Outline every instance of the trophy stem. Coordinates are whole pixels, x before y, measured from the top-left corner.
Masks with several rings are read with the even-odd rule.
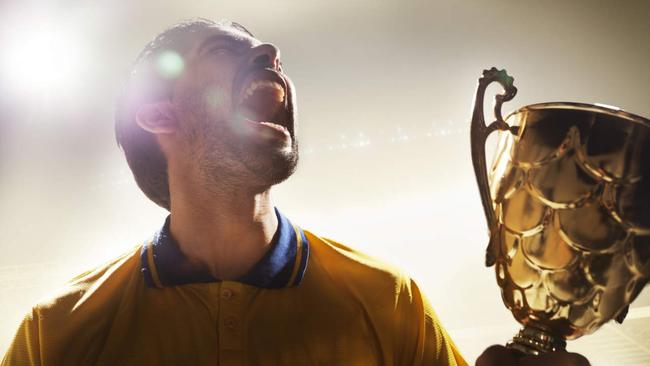
[[[507,347],[513,349],[517,350],[526,354],[538,355],[549,352],[556,351],[564,351],[566,347],[566,341],[561,337],[553,335],[549,332],[539,328],[527,325],[523,329],[519,331],[517,335],[513,337],[512,341],[508,342]]]

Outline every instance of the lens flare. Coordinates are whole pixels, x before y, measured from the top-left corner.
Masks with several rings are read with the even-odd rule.
[[[184,69],[184,61],[182,57],[176,52],[170,50],[166,50],[161,53],[158,57],[157,62],[157,69],[161,76],[165,78],[170,79],[175,78],[181,74]]]
[[[16,91],[31,93],[64,91],[80,80],[80,76],[84,68],[83,56],[80,47],[83,43],[76,39],[75,34],[46,24],[35,27],[18,29],[10,34],[5,35],[7,47],[2,58],[2,73],[9,83],[10,88]]]

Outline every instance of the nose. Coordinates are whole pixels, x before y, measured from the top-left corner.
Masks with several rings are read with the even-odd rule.
[[[256,67],[266,68],[266,67],[278,70],[280,66],[280,51],[275,45],[268,43],[258,45],[251,50],[250,60],[251,66]]]

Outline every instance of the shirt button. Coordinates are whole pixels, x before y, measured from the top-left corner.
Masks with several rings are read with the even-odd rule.
[[[231,317],[227,317],[224,321],[224,326],[225,324],[226,328],[231,329],[231,330],[236,328],[238,324],[238,321],[236,317],[232,316],[229,316]]]
[[[222,294],[221,292],[221,297],[225,300],[229,300],[232,298],[233,294],[232,290],[228,289],[223,289]]]

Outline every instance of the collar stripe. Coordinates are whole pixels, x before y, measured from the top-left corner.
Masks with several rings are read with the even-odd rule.
[[[301,228],[293,224],[275,208],[279,223],[278,228],[273,238],[272,245],[263,258],[245,274],[234,281],[261,288],[275,289],[299,286],[306,271],[309,258],[309,242]],[[169,232],[169,225],[170,217],[168,216],[162,229],[150,240],[144,243],[141,252],[141,272],[146,285],[151,288],[160,288],[195,283],[208,283],[221,281],[209,273],[191,265],[178,247]]]
[[[301,232],[299,228],[292,224],[296,237],[297,241],[296,256],[290,278],[287,284],[287,287],[291,287],[295,285],[296,278],[302,263],[303,247],[303,242]]]
[[[154,285],[158,288],[162,288],[164,287],[159,277],[155,262],[154,263],[153,252],[153,240],[150,240],[147,245],[148,246],[147,255],[147,259],[148,265]]]

